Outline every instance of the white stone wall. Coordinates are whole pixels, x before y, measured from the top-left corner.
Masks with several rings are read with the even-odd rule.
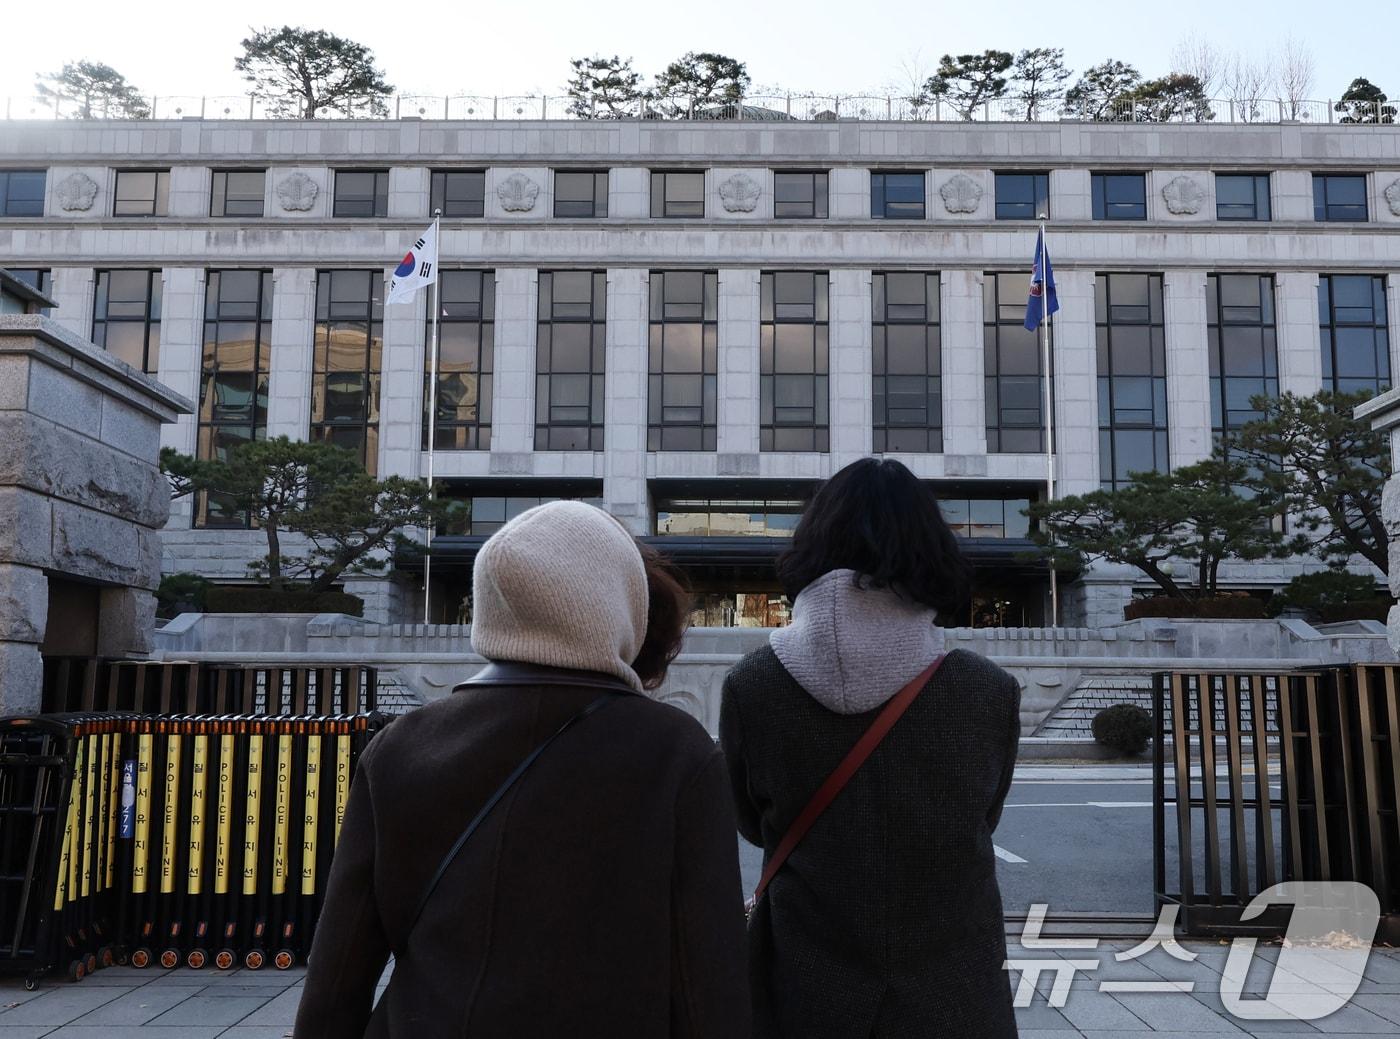
[[[1207,328],[1206,272],[1189,270],[1169,270],[1164,275],[1163,292],[1166,356],[1169,463],[1174,467],[1189,465],[1209,457],[1212,449],[1212,431],[1209,346]]]

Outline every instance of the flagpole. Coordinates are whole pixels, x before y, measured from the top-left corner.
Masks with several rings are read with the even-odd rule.
[[[435,272],[431,287],[432,326],[430,356],[427,464],[427,484],[430,501],[433,496],[436,419],[438,392],[439,343],[439,286],[440,278]],[[426,532],[424,568],[424,624],[431,624],[431,547],[434,530],[431,522]],[[439,237],[441,209],[434,212],[434,237],[439,255],[433,259],[440,262],[441,241]]]
[[[1042,353],[1042,365],[1044,373],[1044,423],[1047,476],[1047,503],[1055,499],[1055,463],[1053,415],[1051,330],[1049,322],[1048,303],[1050,285],[1047,273],[1049,267],[1044,214],[1041,214],[1040,231],[1041,325]],[[1058,627],[1059,609],[1057,575],[1053,554],[1050,564],[1051,627]]]

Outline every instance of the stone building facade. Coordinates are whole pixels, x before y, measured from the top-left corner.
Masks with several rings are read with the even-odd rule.
[[[544,497],[596,499],[637,532],[671,549],[706,598],[709,623],[771,623],[783,613],[769,566],[800,500],[820,478],[871,452],[898,458],[936,486],[977,562],[984,614],[958,623],[1038,624],[1045,615],[1045,576],[1024,562],[1022,503],[1045,494],[1038,350],[1020,325],[1038,214],[1045,211],[1058,286],[1053,379],[1058,494],[1090,491],[1137,468],[1179,466],[1205,457],[1220,432],[1244,420],[1250,393],[1388,386],[1400,356],[1400,129],[1387,125],[1057,123],[673,122],[185,121],[0,123],[0,176],[42,176],[38,207],[0,215],[0,265],[27,272],[55,297],[57,324],[105,343],[202,407],[165,430],[163,443],[193,453],[248,435],[324,436],[360,450],[379,474],[423,475],[428,300],[383,307],[383,280],[440,207],[443,365],[435,471],[443,492],[473,501],[471,526],[435,541],[435,621],[456,621],[473,548],[506,514]],[[240,581],[263,539],[206,504],[178,501],[164,535],[164,569]],[[1094,626],[1117,621],[1139,578],[1099,566],[1065,591],[1066,622]],[[350,582],[376,621],[421,621],[419,575],[407,561],[388,577]],[[1231,567],[1223,584],[1264,590],[1313,564],[1300,560]]]

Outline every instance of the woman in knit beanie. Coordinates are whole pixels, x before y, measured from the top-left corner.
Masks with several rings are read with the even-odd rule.
[[[472,648],[490,661],[482,673],[446,698],[400,718],[375,737],[359,761],[314,942],[295,1037],[628,1037],[632,1039],[747,1039],[749,1013],[736,833],[722,756],[700,724],[641,692],[659,685],[680,643],[689,607],[678,583],[610,515],[580,502],[555,502],[529,510],[508,523],[484,544],[475,561]],[[543,751],[499,798],[432,886],[449,849],[512,773],[542,745]],[[393,975],[372,1013],[376,984],[392,952]]]

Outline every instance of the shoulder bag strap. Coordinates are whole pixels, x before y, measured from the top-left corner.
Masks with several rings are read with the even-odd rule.
[[[765,868],[752,900],[755,905],[762,897],[771,881],[812,826],[850,781],[941,666],[945,656],[940,654],[932,663],[898,692],[883,708],[867,730],[818,789],[789,828]]]
[[[469,839],[492,811],[546,749],[571,728],[621,696],[632,692],[630,688],[606,691],[568,720],[555,732],[540,744],[525,758],[496,790],[468,824],[447,853],[426,888],[405,932],[405,942],[412,933],[437,887]]]

